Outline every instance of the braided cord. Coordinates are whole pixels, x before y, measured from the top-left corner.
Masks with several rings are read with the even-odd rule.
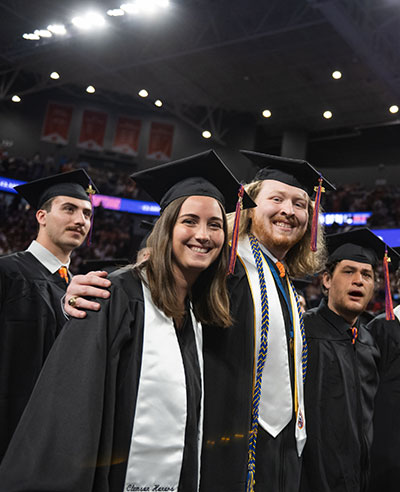
[[[268,300],[265,279],[263,269],[263,264],[259,246],[255,237],[250,234],[249,238],[259,277],[261,296],[261,336],[260,347],[257,360],[255,383],[253,392],[252,409],[251,427],[249,439],[248,460],[248,471],[246,488],[246,492],[253,492],[255,482],[256,446],[258,431],[258,427],[259,407],[261,395],[261,388],[263,369],[265,365],[268,349],[269,312]]]

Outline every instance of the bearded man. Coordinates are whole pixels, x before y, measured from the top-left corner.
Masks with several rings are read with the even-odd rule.
[[[204,333],[205,371],[205,421],[201,489],[205,492],[241,492],[245,491],[294,492],[299,489],[302,451],[306,440],[306,416],[303,397],[303,380],[306,369],[307,350],[298,299],[290,278],[314,273],[320,269],[325,252],[322,237],[316,254],[310,250],[314,205],[311,198],[320,175],[307,162],[251,152],[242,152],[246,157],[262,168],[256,175],[253,182],[244,188],[258,206],[242,214],[239,233],[238,256],[235,272],[228,280],[234,325],[224,331],[208,326]],[[324,186],[332,188],[326,180]]]

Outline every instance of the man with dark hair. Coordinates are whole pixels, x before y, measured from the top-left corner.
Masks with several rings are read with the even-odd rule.
[[[374,421],[374,436],[371,451],[371,480],[369,492],[398,492],[400,482],[400,436],[399,427],[400,403],[400,304],[394,310],[395,319],[387,320],[384,314],[378,316],[369,323],[367,327],[373,336],[381,352],[381,359],[378,367],[380,380],[377,394],[375,400]],[[396,272],[396,284],[397,292],[400,293],[400,267]]]
[[[66,320],[61,307],[61,298],[65,293],[70,276],[68,269],[72,251],[83,243],[90,229],[92,211],[92,207],[87,190],[94,191],[88,175],[82,169],[73,172],[52,176],[27,183],[14,188],[36,211],[36,219],[38,223],[38,235],[26,251],[14,253],[0,258],[0,455],[1,460],[26,405],[49,350]]]
[[[369,459],[372,440],[372,423],[374,400],[378,385],[378,374],[379,350],[372,336],[360,320],[360,316],[365,310],[374,293],[375,273],[379,258],[384,259],[385,244],[368,229],[361,229],[327,237],[329,256],[322,278],[323,291],[326,297],[317,308],[307,311],[304,321],[309,350],[308,367],[305,388],[305,400],[308,420],[307,441],[304,452],[302,483],[302,492],[361,492],[367,489],[370,464]]]

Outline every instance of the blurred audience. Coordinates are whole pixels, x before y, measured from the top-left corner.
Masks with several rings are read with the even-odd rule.
[[[102,194],[140,200],[151,200],[148,196],[136,186],[127,173],[115,169],[110,165],[105,164],[101,168],[93,166],[85,160],[80,161],[64,157],[57,161],[53,155],[42,156],[38,151],[29,159],[9,156],[8,152],[2,152],[0,156],[0,176],[28,181],[52,174],[71,171],[78,168],[85,168],[93,178]],[[98,207],[95,211],[91,245],[86,244],[73,253],[71,267],[72,273],[79,273],[83,259],[106,260],[114,258],[127,258],[133,262],[146,231],[140,228],[140,223],[144,217],[121,212],[112,212]],[[379,184],[372,188],[368,188],[360,183],[340,185],[335,192],[326,193],[323,204],[325,212],[373,212],[366,226],[373,228],[394,228],[399,227],[397,219],[400,215],[400,186]],[[0,192],[0,256],[24,249],[29,245],[31,237],[35,235],[36,222],[32,211],[26,209],[19,197]],[[368,307],[368,311],[373,314],[383,313],[385,306],[383,276],[380,271],[375,295]],[[321,296],[319,277],[315,277],[304,289],[306,295],[308,307],[313,307],[319,304]],[[345,227],[335,224],[325,229],[327,233],[343,232]],[[395,305],[399,303],[400,299],[395,297]],[[393,281],[392,291],[397,292]]]

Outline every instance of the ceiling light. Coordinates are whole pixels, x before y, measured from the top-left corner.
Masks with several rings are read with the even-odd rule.
[[[91,85],[90,85],[86,88],[86,92],[90,94],[96,93],[95,92],[95,87]]]
[[[64,35],[67,33],[66,29],[64,25],[49,25],[48,27],[47,25],[47,30],[57,35]]]
[[[120,6],[120,10],[121,9],[127,13],[131,14],[135,14],[138,13],[139,9],[138,9],[137,5],[136,5],[132,3],[125,3]]]
[[[87,15],[74,17],[71,22],[79,29],[90,29],[94,27],[102,27],[105,25],[105,21],[104,17],[99,14],[95,12],[90,12],[86,14]]]
[[[157,3],[159,5],[162,7],[168,7],[169,5],[169,0],[158,0]]]
[[[40,38],[40,36],[32,33],[25,33],[21,36],[25,39],[28,40],[39,40]]]
[[[270,110],[267,109],[262,111],[262,115],[263,117],[268,118],[272,116],[272,114]]]
[[[323,113],[323,117],[326,119],[328,119],[332,118],[333,115],[331,111],[328,110]]]
[[[86,16],[86,17],[93,26],[101,27],[105,25],[105,20],[103,16],[95,12],[89,12]]]
[[[155,106],[160,107],[162,107],[163,104],[161,100],[158,99],[154,102]]]
[[[399,107],[396,105],[392,105],[389,109],[389,111],[393,114],[397,113],[399,111]]]
[[[18,95],[13,95],[11,99],[13,102],[18,103],[22,100],[21,99]]]
[[[203,138],[207,139],[211,138],[212,135],[210,131],[206,130],[202,132],[202,134]]]
[[[136,0],[135,3],[137,7],[141,12],[151,14],[155,12],[157,6],[155,1],[153,0]]]
[[[341,78],[342,77],[342,73],[340,71],[336,70],[337,71],[332,72],[332,77],[337,80]]]
[[[60,78],[60,77],[59,73],[54,71],[54,72],[51,73],[50,76],[51,79],[56,80]]]
[[[140,97],[145,98],[149,95],[147,90],[145,89],[143,89],[139,91],[138,94]]]
[[[42,29],[44,30],[35,30],[34,33],[35,34],[38,36],[45,38],[49,38],[52,37],[52,33],[48,30],[46,29]]]
[[[111,9],[107,11],[107,15],[112,16],[122,16],[126,13],[120,8],[118,9]]]

